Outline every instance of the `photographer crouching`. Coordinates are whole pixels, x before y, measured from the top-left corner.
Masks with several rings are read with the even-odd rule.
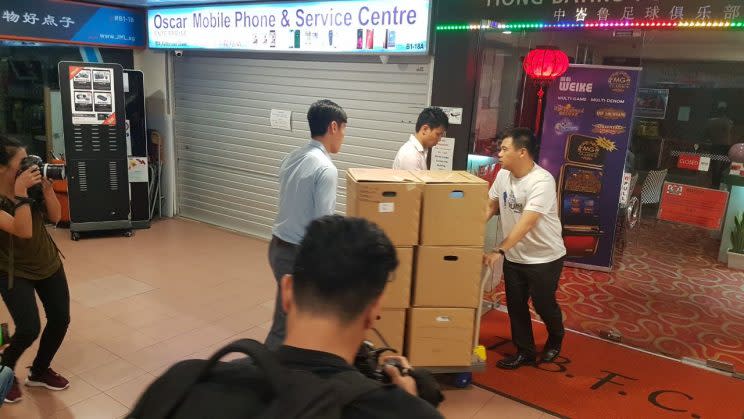
[[[354,369],[353,364],[367,332],[381,313],[381,296],[390,276],[398,264],[394,247],[384,232],[375,225],[363,219],[326,216],[311,222],[299,249],[294,268],[294,274],[285,276],[281,281],[283,304],[287,317],[287,334],[284,346],[279,348],[277,354],[281,363],[288,368],[309,371],[322,376],[326,376]],[[404,357],[390,356],[382,359],[385,373],[394,386],[382,386],[347,405],[343,412],[343,418],[442,418],[434,407],[419,397],[419,389],[431,393],[425,386],[434,382],[417,383],[417,375]],[[438,399],[432,401],[438,404],[442,399],[437,387],[434,391]],[[421,381],[430,378],[422,374]]]
[[[404,357],[390,356],[377,359],[382,349],[372,349],[363,339],[381,313],[381,296],[389,277],[398,264],[395,248],[381,229],[366,220],[333,215],[311,221],[299,246],[292,274],[281,277],[281,304],[287,316],[286,339],[275,351],[251,339],[238,340],[219,350],[208,360],[185,360],[174,365],[146,389],[127,419],[251,418],[292,419],[393,419],[397,418],[442,419],[435,407],[444,399],[432,374],[424,370],[413,370]],[[229,362],[219,361],[223,356],[235,352],[250,356]]]
[[[45,226],[45,217],[54,224],[61,219],[61,206],[53,190],[51,181],[43,176],[36,158],[28,156],[22,144],[13,139],[0,135],[0,293],[15,324],[15,332],[3,353],[0,362],[3,366],[15,370],[17,361],[39,336],[41,325],[36,300],[36,293],[42,303],[47,319],[37,353],[25,384],[55,390],[63,390],[69,387],[69,382],[49,367],[65,336],[70,319],[70,300],[67,280],[58,250]],[[5,399],[6,404],[21,401],[22,394],[16,377]]]

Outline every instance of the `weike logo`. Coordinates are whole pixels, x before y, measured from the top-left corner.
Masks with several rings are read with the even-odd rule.
[[[573,82],[571,77],[561,77],[559,84],[559,90],[563,91],[583,93],[591,93],[593,89],[593,83],[589,83]]]

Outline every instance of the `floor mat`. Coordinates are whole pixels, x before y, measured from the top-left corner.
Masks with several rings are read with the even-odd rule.
[[[498,369],[494,364],[505,355],[515,353],[511,343],[508,314],[494,309],[484,316],[481,325],[481,343],[488,348],[488,366],[485,372],[474,374],[475,384],[560,417],[583,418],[637,418],[641,417],[670,418],[743,418],[744,414],[744,381],[684,364],[680,362],[650,354],[567,330],[561,355],[554,363],[527,366],[511,371]],[[541,347],[547,335],[542,324],[534,322],[536,340]]]
[[[710,359],[730,363],[740,372],[744,372],[744,272],[731,270],[717,260],[719,242],[706,231],[690,226],[644,220],[643,224],[629,234],[626,246],[616,250],[614,270],[609,273],[565,267],[560,283],[557,298],[564,314],[566,327],[596,336],[600,330],[612,330],[620,333],[625,344],[677,358],[688,357],[704,360]],[[503,284],[489,298],[505,304]]]

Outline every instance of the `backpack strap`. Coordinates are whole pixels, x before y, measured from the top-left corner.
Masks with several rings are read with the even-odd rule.
[[[192,363],[191,367],[172,369],[156,381],[157,385],[152,387],[160,388],[159,395],[152,395],[158,398],[157,403],[146,403],[145,399],[137,403],[138,406],[148,405],[148,414],[153,417],[164,418],[170,417],[187,396],[194,385],[203,380],[216,365],[225,355],[236,352],[250,356],[254,363],[264,372],[272,390],[276,394],[280,394],[284,386],[284,369],[275,358],[273,354],[263,345],[252,339],[241,339],[224,347],[207,360],[187,360],[182,363]],[[137,417],[138,410],[136,406],[131,417]]]

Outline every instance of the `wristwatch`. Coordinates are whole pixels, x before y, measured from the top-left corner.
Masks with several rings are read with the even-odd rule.
[[[503,256],[505,256],[505,252],[502,248],[499,248],[495,250]]]

